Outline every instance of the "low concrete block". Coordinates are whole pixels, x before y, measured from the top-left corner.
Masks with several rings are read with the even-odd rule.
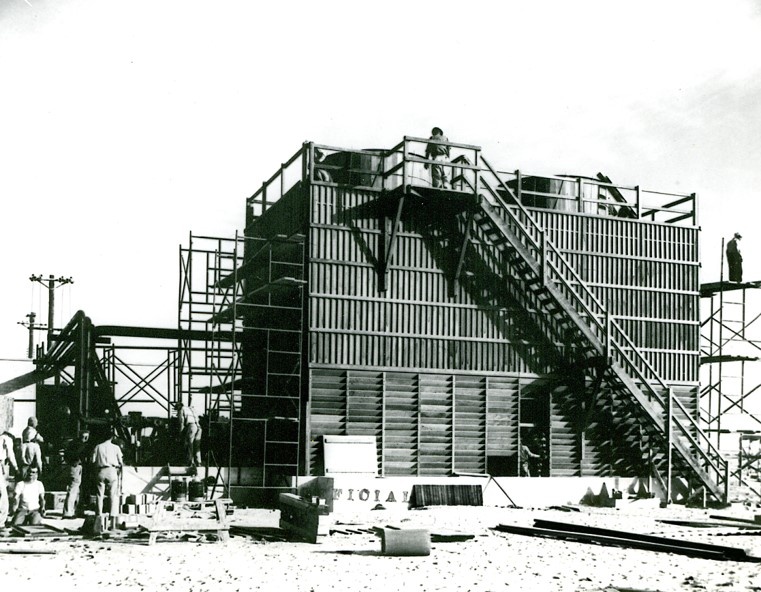
[[[380,533],[381,537],[382,551],[383,555],[394,556],[426,556],[430,555],[431,549],[431,538],[430,531],[426,529],[399,529],[383,528]]]

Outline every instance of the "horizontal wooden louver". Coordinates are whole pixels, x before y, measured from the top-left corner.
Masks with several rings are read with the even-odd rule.
[[[507,377],[487,377],[487,392],[488,402],[486,406],[486,448],[487,460],[492,464],[500,463],[504,470],[517,471],[517,465],[518,399],[518,379]],[[489,473],[495,472],[493,468],[487,467]]]
[[[419,381],[420,427],[419,462],[419,471],[421,475],[450,475],[452,471],[452,416],[453,378],[448,375],[421,375]]]
[[[418,455],[418,383],[417,376],[413,374],[391,373],[385,373],[385,397],[384,414],[386,426],[383,441],[383,448],[384,456],[382,460],[385,474],[390,475],[418,475],[417,459]]]
[[[485,443],[486,421],[486,379],[478,376],[458,375],[455,379],[454,414],[455,440],[454,469],[455,473],[476,473],[481,474],[486,472]]]
[[[319,464],[321,440],[321,436],[328,435],[345,435],[346,423],[346,372],[339,370],[322,370],[312,372],[311,381],[310,403],[311,409],[310,423],[312,435],[309,442],[310,467],[313,473],[320,470]]]

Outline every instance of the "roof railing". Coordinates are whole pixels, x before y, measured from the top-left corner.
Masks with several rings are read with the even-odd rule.
[[[364,150],[349,149],[307,142],[276,171],[247,201],[247,222],[260,216],[299,182],[308,180],[314,184],[342,185],[386,191],[391,191],[403,186],[432,187],[432,166],[442,166],[450,184],[445,189],[479,192],[478,174],[483,168],[480,146],[411,136],[405,136],[402,141],[390,149]],[[644,189],[640,187],[613,184],[605,175],[598,173],[597,178],[569,175],[540,175],[517,170],[513,172],[497,171],[497,175],[518,197],[524,207],[594,215],[638,219],[659,223],[697,226],[697,194],[678,194]],[[448,164],[429,158],[427,148],[433,145],[443,145],[449,148]]]

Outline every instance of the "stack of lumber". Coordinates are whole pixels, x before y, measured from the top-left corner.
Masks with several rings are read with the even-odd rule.
[[[749,556],[744,549],[646,534],[634,533],[553,521],[536,519],[533,527],[527,527],[499,524],[494,530],[506,533],[557,539],[577,542],[664,552],[718,560],[727,560],[749,562],[761,562],[761,558]]]

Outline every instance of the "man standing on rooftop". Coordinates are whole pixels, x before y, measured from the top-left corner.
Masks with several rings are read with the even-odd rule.
[[[450,146],[439,142],[448,142],[448,138],[444,134],[443,130],[437,126],[432,129],[432,136],[428,139],[434,141],[428,143],[426,149],[426,158],[438,162],[448,162],[450,154]],[[431,165],[432,179],[432,187],[448,189],[449,182],[444,165],[433,163]],[[429,168],[429,163],[425,163],[425,168]]]

